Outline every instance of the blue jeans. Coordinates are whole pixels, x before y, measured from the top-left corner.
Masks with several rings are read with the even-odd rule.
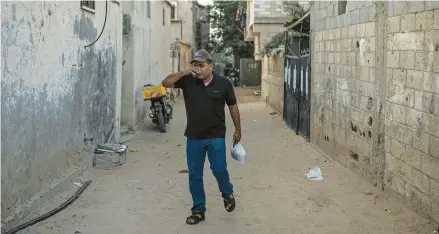
[[[224,138],[218,138],[198,140],[187,138],[187,144],[186,148],[188,169],[189,171],[189,186],[193,201],[192,212],[197,211],[205,212],[206,210],[205,203],[206,205],[206,200],[203,182],[203,172],[206,154],[207,151],[210,167],[218,183],[219,189],[221,193],[230,194],[233,192],[233,186],[230,182],[229,174],[227,170],[226,155],[226,144]]]

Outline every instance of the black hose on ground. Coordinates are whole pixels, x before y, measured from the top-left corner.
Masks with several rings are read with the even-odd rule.
[[[6,234],[13,234],[28,227],[33,225],[46,219],[56,214],[64,209],[74,202],[82,193],[89,185],[91,183],[91,179],[82,185],[74,195],[61,205],[58,207],[45,214],[25,223],[20,225],[5,233]]]

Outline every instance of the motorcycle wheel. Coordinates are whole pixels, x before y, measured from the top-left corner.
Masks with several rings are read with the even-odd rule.
[[[161,132],[167,132],[167,129],[165,121],[162,110],[158,111],[156,113],[157,120],[157,123]]]

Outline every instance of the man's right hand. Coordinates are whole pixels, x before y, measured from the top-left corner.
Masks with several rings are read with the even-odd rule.
[[[189,75],[190,74],[195,77],[199,75],[201,72],[201,70],[200,69],[196,67],[192,67],[189,71]]]

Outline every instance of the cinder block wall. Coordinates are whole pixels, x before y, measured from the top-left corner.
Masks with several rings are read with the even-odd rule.
[[[262,100],[275,109],[280,112],[283,112],[284,90],[284,61],[283,54],[281,53],[279,54],[274,54],[270,56],[264,56],[262,62],[262,75],[261,92],[261,96]]]
[[[311,137],[313,142],[336,160],[364,177],[377,187],[391,191],[414,210],[439,222],[439,103],[437,94],[439,93],[439,10],[438,2],[365,2],[347,1],[343,7],[343,1],[314,2],[311,15],[312,27],[312,70]]]

